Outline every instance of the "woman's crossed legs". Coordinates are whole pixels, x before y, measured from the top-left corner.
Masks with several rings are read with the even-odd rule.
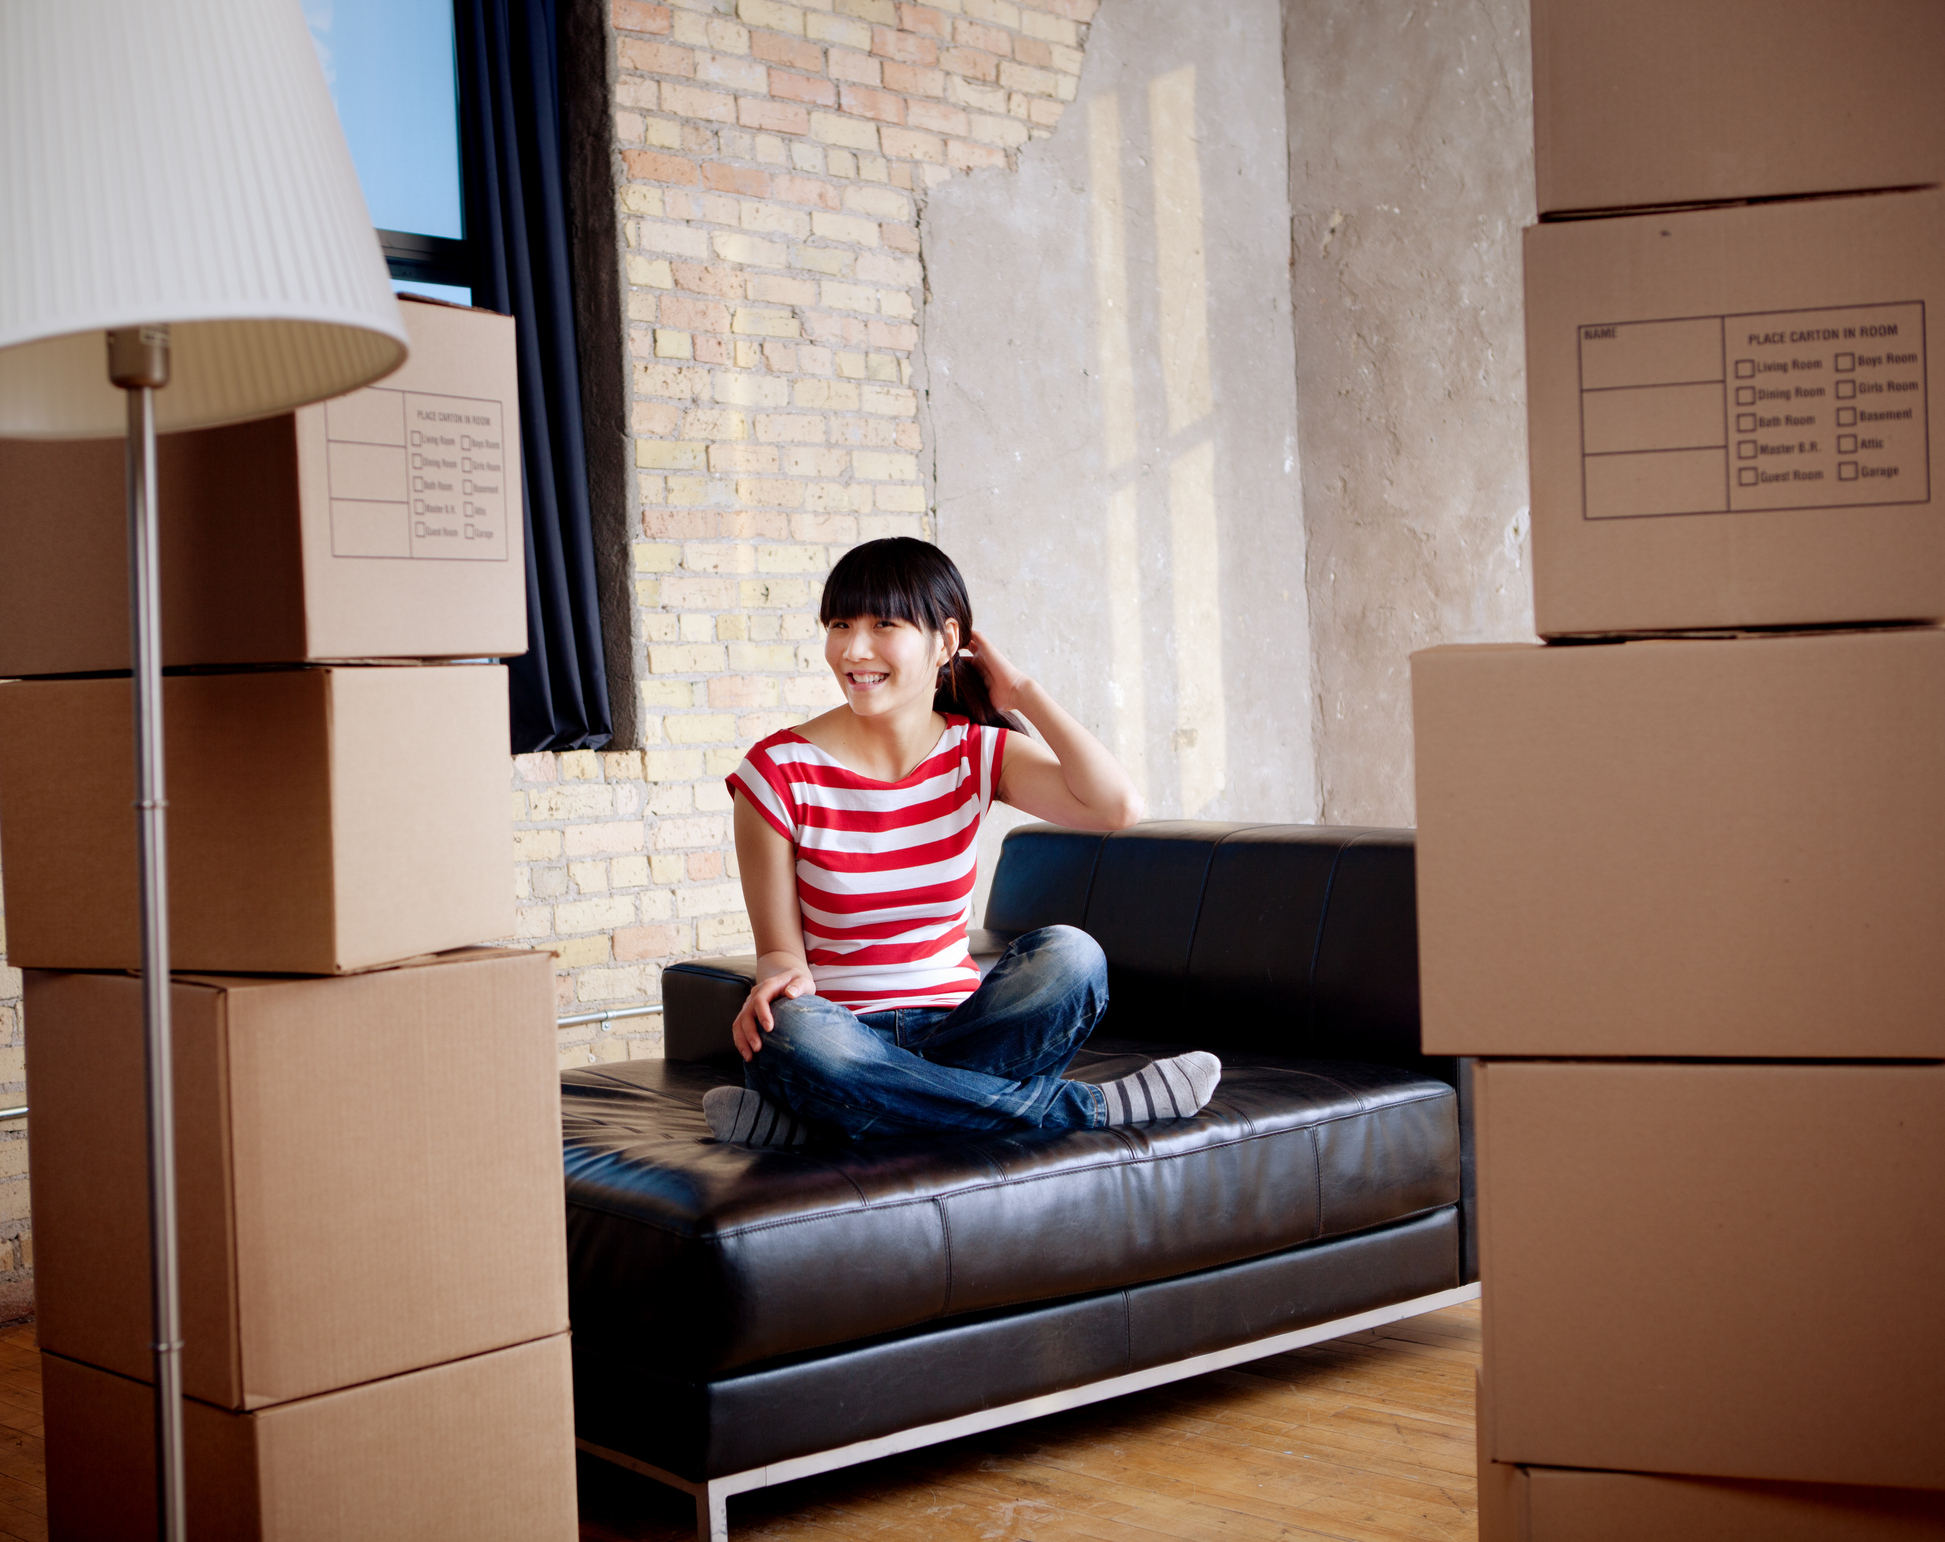
[[[863,1015],[815,995],[771,1002],[775,1026],[744,1070],[748,1093],[726,1088],[710,1093],[705,1107],[718,1138],[754,1144],[795,1144],[809,1133],[790,1114],[854,1140],[891,1135],[1018,1128],[1087,1128],[1191,1115],[1207,1102],[1221,1073],[1216,1057],[1199,1053],[1159,1062],[1106,1087],[1065,1080],[1061,1075],[1100,1020],[1108,1001],[1105,959],[1097,942],[1076,928],[1054,925],[1025,934],[1011,944],[972,996],[951,1010],[910,1008]]]

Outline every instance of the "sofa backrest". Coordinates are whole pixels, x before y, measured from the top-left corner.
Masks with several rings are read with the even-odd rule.
[[[1105,836],[1042,825],[1023,826],[1007,834],[983,919],[988,930],[1010,935],[1058,922],[1078,926],[1099,940],[1109,961],[1111,1004],[1101,1032],[1119,1037],[1186,1042],[1307,1058],[1345,1058],[1424,1067],[1449,1080],[1451,1062],[1429,1062],[1420,1055],[1413,831],[1180,821],[1147,823]]]

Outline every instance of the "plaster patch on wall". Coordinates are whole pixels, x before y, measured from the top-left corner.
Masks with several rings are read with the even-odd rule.
[[[938,540],[966,570],[980,623],[1111,747],[1142,783],[1151,815],[1298,821],[1316,817],[1308,620],[1298,479],[1279,9],[1268,0],[1197,11],[1193,27],[1165,0],[1110,0],[1092,26],[1076,109],[1050,139],[1022,149],[1016,174],[979,173],[930,190],[921,228],[931,291],[924,313],[917,380],[925,394]],[[991,824],[981,868],[989,872],[1006,819]]]
[[[1434,643],[1514,640],[1532,636],[1519,230],[1534,217],[1526,0],[1382,7],[1346,0],[1285,0],[1287,77],[1301,452],[1320,719],[1317,754],[1324,818],[1334,823],[1400,825],[1414,821],[1408,655]]]

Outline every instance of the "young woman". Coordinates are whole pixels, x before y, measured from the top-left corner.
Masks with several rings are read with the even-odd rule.
[[[798,1144],[814,1133],[846,1139],[947,1130],[1105,1126],[1195,1115],[1209,1100],[1222,1072],[1217,1058],[1201,1051],[1153,1063],[1134,1075],[1099,1087],[1060,1076],[1107,1007],[1106,965],[1098,944],[1074,927],[1050,926],[1016,938],[982,982],[966,946],[979,824],[994,797],[1061,826],[1120,830],[1140,817],[1140,798],[1112,755],[975,629],[963,577],[940,549],[910,537],[863,543],[835,564],[822,595],[825,654],[846,704],[758,743],[729,779],[743,891],[760,955],[759,976],[733,1026],[747,1087],[711,1090],[703,1106],[717,1139],[753,1145]],[[1024,714],[1046,743],[1006,726],[1010,712]]]

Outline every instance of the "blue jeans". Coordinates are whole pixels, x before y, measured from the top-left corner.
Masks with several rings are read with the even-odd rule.
[[[1097,942],[1076,928],[1053,925],[1025,934],[1011,944],[974,994],[955,1008],[903,1008],[861,1015],[815,994],[771,1002],[775,1027],[745,1067],[745,1085],[811,1122],[850,1139],[956,1130],[985,1131],[1024,1128],[1094,1128],[1107,1124],[1105,1095],[1094,1085],[1064,1080],[1061,1073],[1093,1030],[1108,1003],[1105,959]]]

